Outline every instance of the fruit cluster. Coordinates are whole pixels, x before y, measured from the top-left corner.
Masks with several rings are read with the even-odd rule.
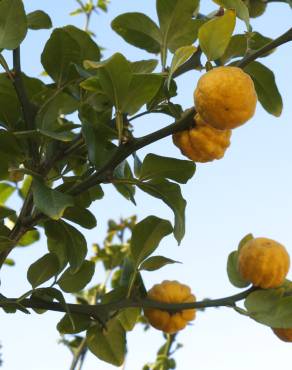
[[[242,125],[250,119],[254,114],[257,101],[257,97],[254,85],[251,77],[238,67],[222,66],[211,70],[204,74],[199,80],[194,95],[194,100],[197,113],[194,119],[196,124],[189,129],[173,135],[173,142],[181,151],[186,156],[196,162],[206,162],[222,158],[226,150],[230,144],[231,130]]]

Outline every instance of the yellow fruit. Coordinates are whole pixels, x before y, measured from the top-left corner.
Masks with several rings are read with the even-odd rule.
[[[240,248],[238,256],[238,270],[243,279],[251,283],[255,286],[266,289],[267,288],[275,288],[282,285],[289,269],[290,263],[290,258],[284,246],[273,240],[266,238],[254,238],[249,241]]]
[[[267,3],[262,0],[244,0],[244,2],[247,6],[249,10],[249,14],[251,18],[255,18],[260,16],[265,12],[267,5]]]
[[[231,130],[217,130],[205,123],[197,113],[195,117],[196,126],[192,128],[177,133],[173,135],[173,142],[181,151],[187,157],[196,162],[207,162],[222,158],[226,150],[230,144]]]
[[[255,111],[257,101],[257,97],[253,81],[250,76],[241,69],[237,67],[222,66],[211,70],[206,73],[199,79],[194,95],[195,105],[198,112],[205,122],[217,129],[223,130],[235,128],[243,124],[253,116]]]
[[[173,314],[163,310],[150,308],[148,309],[144,309],[144,313],[148,320],[153,327],[166,333],[174,333],[185,328],[188,322],[195,319],[196,312],[195,309],[189,309],[174,313]],[[196,298],[191,292],[189,287],[176,281],[170,281],[166,280],[159,284],[154,285],[148,292],[148,298],[159,302],[170,303],[180,303],[195,302]]]
[[[272,328],[273,331],[277,337],[283,341],[288,342],[292,342],[292,328],[285,328],[287,329],[281,328]]]

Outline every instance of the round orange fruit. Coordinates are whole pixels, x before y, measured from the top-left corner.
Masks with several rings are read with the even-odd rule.
[[[292,342],[292,328],[272,328],[273,331],[276,336],[283,341],[288,342]]]

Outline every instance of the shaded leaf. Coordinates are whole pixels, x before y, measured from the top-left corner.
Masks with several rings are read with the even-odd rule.
[[[107,324],[107,328],[103,329],[98,326],[91,327],[87,332],[86,338],[88,347],[91,352],[100,359],[113,365],[117,366],[121,366],[124,361],[126,350],[126,341],[125,332],[119,320],[117,319],[111,319]]]
[[[22,0],[1,0],[0,5],[0,48],[12,50],[18,47],[25,37],[27,32],[27,20]]]
[[[27,278],[30,283],[32,286],[34,288],[40,285],[48,280],[57,274],[60,268],[58,259],[54,254],[50,253],[45,255],[32,264],[29,268],[27,274]]]
[[[139,270],[154,271],[159,269],[169,264],[180,263],[180,262],[167,258],[163,256],[151,256],[153,257],[149,257],[147,260],[143,261],[139,268]]]
[[[247,5],[241,0],[216,0],[215,2],[221,6],[227,9],[231,9],[235,10],[236,14],[236,16],[244,21],[248,31],[250,27],[249,20],[250,22],[249,15],[249,11]]]
[[[67,314],[63,316],[63,318],[58,322],[57,326],[57,330],[62,334],[75,334],[83,331],[88,329],[91,324],[92,321],[88,315],[76,314],[71,314],[70,316]],[[72,322],[73,320],[74,326],[73,328]]]
[[[2,206],[0,206],[0,220],[4,219],[5,218],[15,214],[15,211],[12,209]]]
[[[139,177],[142,181],[159,178],[161,179],[166,178],[171,179],[180,183],[185,183],[193,176],[195,172],[196,166],[193,161],[183,160],[167,157],[160,156],[149,153],[145,158],[143,162],[141,167],[141,171]]]
[[[143,49],[151,53],[157,54],[160,50],[161,39],[161,35],[160,31],[158,27],[149,17],[142,13],[126,13],[121,15],[120,15],[113,20],[111,24],[112,29],[116,32],[126,41],[131,44],[135,46]]]
[[[229,254],[227,264],[227,272],[229,280],[235,287],[242,288],[246,287],[251,284],[250,283],[243,280],[238,270],[238,251],[234,251]]]
[[[37,10],[27,14],[27,18],[28,28],[32,29],[33,30],[45,29],[49,29],[52,27],[52,23],[51,19],[48,14],[41,10]]]
[[[121,311],[117,316],[124,329],[127,331],[132,331],[136,324],[141,313],[141,308],[131,307],[133,308],[127,308]]]
[[[262,64],[258,62],[252,62],[244,68],[245,72],[246,72],[252,77],[259,100],[264,109],[269,113],[277,117],[281,116],[283,105],[282,98],[276,84],[274,73],[268,68]]]
[[[139,266],[141,262],[155,251],[163,237],[167,236],[173,231],[172,227],[169,221],[153,216],[149,216],[143,220],[138,223],[134,228],[132,233],[131,244],[130,242],[131,253],[135,261],[136,266]]]
[[[61,218],[66,208],[74,205],[73,198],[70,196],[53,189],[49,188],[46,184],[38,180],[34,179],[33,186],[33,196],[35,205],[39,210],[52,219],[56,220]]]
[[[63,215],[63,218],[67,219],[75,223],[76,223],[85,228],[90,229],[94,228],[96,225],[96,219],[95,217],[89,210],[75,206],[75,207],[67,207]]]
[[[158,61],[155,59],[150,59],[148,60],[142,60],[134,62],[131,63],[131,69],[132,73],[137,73],[135,74],[142,73],[152,73],[158,64]]]
[[[182,196],[180,186],[166,180],[155,179],[147,182],[141,182],[137,184],[140,189],[157,198],[162,200],[166,204],[173,210],[175,216],[174,235],[179,244],[184,236],[185,230],[185,212],[186,202]]]
[[[90,261],[85,260],[80,267],[76,273],[72,272],[72,268],[68,268],[61,276],[58,281],[58,285],[60,286],[63,291],[70,293],[79,291],[83,289],[91,280],[95,270],[95,263]]]

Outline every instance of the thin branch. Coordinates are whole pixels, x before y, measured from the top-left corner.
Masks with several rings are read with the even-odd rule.
[[[74,355],[70,368],[70,370],[76,370],[77,365],[79,361],[82,357],[82,355],[86,349],[86,338],[83,338],[78,348],[78,349]]]
[[[206,300],[190,303],[167,303],[155,301],[147,299],[136,300],[132,299],[123,299],[119,301],[102,304],[89,305],[73,304],[66,304],[71,314],[82,314],[97,318],[101,314],[109,313],[115,311],[126,308],[134,307],[147,308],[154,308],[167,311],[171,313],[179,312],[179,311],[187,309],[197,309],[215,307],[233,307],[235,303],[244,299],[251,293],[258,288],[252,287],[243,292],[223,298]],[[20,302],[23,307],[30,308],[45,309],[47,310],[66,313],[66,308],[62,304],[54,302],[42,301],[41,299],[31,298],[29,299],[24,299]],[[5,299],[5,301],[0,301],[0,307],[5,307],[5,305],[10,304],[17,303],[17,299],[14,298],[10,299]]]
[[[237,66],[243,68],[256,59],[262,55],[285,43],[292,41],[292,28],[289,29],[289,30],[277,38],[256,51],[248,55],[241,60],[237,63]]]

